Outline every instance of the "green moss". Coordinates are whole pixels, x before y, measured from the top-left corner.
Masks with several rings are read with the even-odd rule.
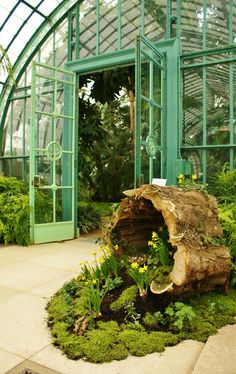
[[[48,315],[49,315],[48,319],[50,324],[53,324],[59,322],[64,322],[68,324],[69,325],[73,325],[75,316],[74,313],[73,299],[67,294],[60,292],[54,296],[48,306]]]
[[[114,331],[110,332],[109,329],[105,330],[97,330],[93,330],[88,332],[84,338],[82,345],[83,350],[85,358],[91,362],[97,363],[108,362],[114,360],[119,360],[127,358],[129,353],[127,349],[124,344],[119,337],[119,333]]]
[[[110,304],[110,309],[113,311],[118,311],[123,308],[124,308],[125,303],[130,303],[135,301],[137,296],[138,290],[137,286],[134,285],[130,287],[123,291],[119,298],[117,300]]]
[[[88,291],[87,287],[81,288],[82,284],[78,278],[66,284],[52,299],[48,307],[48,319],[49,323],[52,328],[52,334],[55,344],[60,347],[69,358],[76,359],[83,358],[91,362],[108,362],[112,360],[118,360],[126,358],[130,354],[138,356],[142,356],[154,352],[162,352],[166,346],[171,346],[176,344],[183,339],[192,339],[205,342],[209,336],[215,334],[219,328],[227,324],[235,323],[236,307],[236,290],[232,288],[227,295],[215,292],[197,296],[185,303],[190,306],[194,309],[195,317],[178,332],[168,320],[165,314],[161,315],[163,326],[167,332],[153,331],[147,332],[143,326],[148,325],[149,327],[156,326],[161,317],[157,313],[153,314],[147,312],[143,319],[144,325],[134,323],[122,324],[120,327],[116,321],[103,322],[102,320],[98,321],[91,317],[89,324],[84,336],[78,336],[72,332],[77,318],[89,314],[88,301]],[[138,291],[137,286],[132,286],[124,291],[118,299],[111,304],[111,310],[118,311],[123,308],[126,303],[133,303],[137,297]]]
[[[156,352],[160,352],[164,351],[165,345],[162,339],[158,340],[156,335],[155,332],[149,334],[146,332],[133,330],[129,330],[127,329],[120,333],[120,338],[121,340],[132,355],[137,356],[144,356],[150,353]]]
[[[76,293],[76,297],[77,297],[74,302],[75,315],[78,316],[82,316],[86,315],[90,312],[89,305],[89,289],[85,287],[86,288],[84,288],[80,290]]]
[[[111,333],[115,332],[119,332],[120,330],[120,328],[117,322],[113,321],[104,322],[100,321],[97,324],[97,325],[100,330],[109,331]]]
[[[150,327],[156,326],[158,322],[158,317],[156,315],[149,312],[148,311],[145,315],[145,317],[143,319],[144,324]]]

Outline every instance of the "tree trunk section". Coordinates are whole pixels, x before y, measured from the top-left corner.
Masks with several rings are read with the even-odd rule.
[[[120,205],[104,238],[105,241],[112,242],[114,235],[119,239],[120,247],[123,248],[128,244],[129,247],[142,250],[147,244],[151,237],[153,231],[158,231],[158,228],[166,224],[169,234],[169,241],[175,250],[174,257],[174,265],[169,277],[173,283],[173,288],[170,292],[177,294],[196,291],[209,291],[214,289],[218,286],[227,286],[231,267],[231,262],[229,250],[220,242],[223,232],[218,220],[217,207],[216,199],[212,196],[201,193],[195,190],[185,190],[175,187],[162,187],[151,185],[144,185],[138,189],[123,192],[127,197],[121,201]]]

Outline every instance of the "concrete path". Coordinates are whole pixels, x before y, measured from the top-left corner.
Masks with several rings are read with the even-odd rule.
[[[62,285],[80,272],[80,263],[86,260],[91,261],[93,257],[91,252],[99,246],[96,242],[98,234],[82,236],[78,239],[71,241],[37,245],[26,247],[10,246],[0,246],[0,374],[23,374],[27,368],[33,374],[111,374],[155,374],[192,374],[206,374],[236,374],[236,371],[216,371],[206,370],[207,362],[194,371],[197,362],[202,352],[208,357],[203,343],[192,341],[185,341],[174,347],[168,347],[163,354],[152,354],[142,358],[134,357],[129,357],[125,360],[103,364],[91,364],[81,360],[77,361],[69,360],[56,348],[52,344],[50,333],[46,325],[47,316],[45,308],[50,298]]]

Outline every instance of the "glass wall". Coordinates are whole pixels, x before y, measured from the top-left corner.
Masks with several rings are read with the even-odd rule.
[[[181,152],[181,156],[191,160],[195,172],[204,182],[208,180],[210,175],[217,170],[226,162],[234,169],[236,162],[236,130],[235,126],[236,70],[236,2],[232,0],[110,0],[91,0],[73,1],[59,12],[51,30],[49,23],[42,33],[34,36],[35,45],[32,41],[16,64],[16,85],[7,88],[2,99],[2,105],[0,131],[0,172],[27,179],[29,168],[29,143],[31,88],[31,61],[34,60],[59,67],[64,67],[67,61],[83,61],[94,58],[99,68],[99,57],[107,54],[116,56],[122,50],[134,51],[135,39],[138,34],[143,34],[151,41],[156,43],[175,36],[179,43],[181,54],[179,60],[181,71],[181,79],[176,78],[182,106],[179,111],[179,129],[180,138],[178,146]],[[167,91],[167,96],[173,93]]]

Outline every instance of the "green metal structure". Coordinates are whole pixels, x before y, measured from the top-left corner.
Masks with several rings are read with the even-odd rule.
[[[16,176],[30,183],[32,241],[37,242],[73,238],[76,234],[77,168],[78,100],[78,81],[81,74],[130,65],[135,65],[135,185],[152,182],[153,178],[167,179],[167,185],[176,184],[178,174],[196,174],[199,180],[205,183],[227,162],[232,171],[236,164],[236,124],[235,119],[236,103],[236,3],[232,0],[82,0],[78,1],[40,0],[15,0],[9,5],[0,0],[0,42],[14,64],[14,84],[7,76],[6,72],[1,71],[0,86],[1,98],[0,109],[0,172],[4,175]],[[43,194],[47,196],[51,212],[44,223],[37,215],[37,195]]]

